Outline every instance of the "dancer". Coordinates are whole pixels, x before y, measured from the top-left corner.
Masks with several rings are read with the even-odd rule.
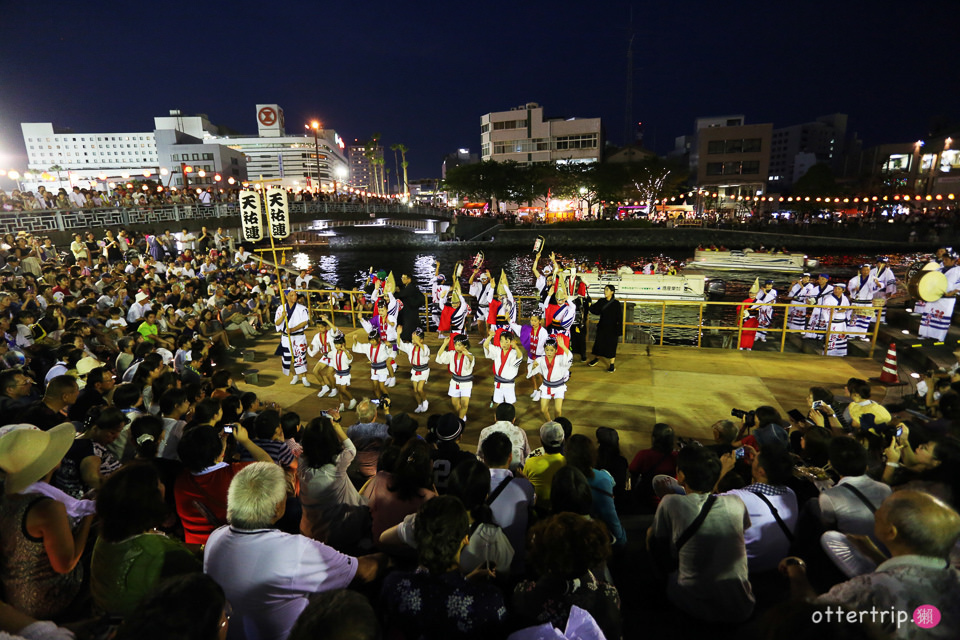
[[[947,280],[947,291],[938,301],[925,303],[918,335],[922,338],[931,338],[937,341],[945,341],[950,326],[957,295],[960,291],[960,267],[957,253],[950,251],[942,256],[942,270]]]
[[[515,390],[515,380],[519,372],[519,367],[527,356],[520,344],[519,338],[509,330],[502,330],[499,335],[489,334],[482,344],[485,357],[493,361],[494,389],[491,406],[503,403],[516,404]],[[492,343],[499,340],[499,346]]]
[[[550,421],[562,415],[562,405],[569,376],[569,370],[574,358],[564,342],[556,336],[552,336],[546,340],[544,347],[544,355],[537,358],[534,367],[543,377],[543,384],[540,390],[540,410],[546,421]],[[550,413],[550,403],[552,399],[554,406],[554,418]],[[532,376],[532,370],[528,370],[528,377]]]
[[[398,335],[398,348],[406,354],[411,366],[411,379],[414,395],[417,401],[417,407],[413,413],[424,413],[429,407],[425,392],[425,385],[429,377],[429,366],[430,348],[423,343],[424,330],[418,326],[412,333],[412,343],[405,342]]]
[[[478,308],[476,314],[478,329],[481,338],[485,338],[487,334],[487,326],[486,322],[489,310],[489,306],[494,297],[494,289],[491,283],[491,275],[488,269],[480,273],[478,268],[471,275],[468,281],[470,287],[469,292],[477,301]],[[480,276],[479,281],[473,282],[479,272]]]
[[[375,328],[368,332],[368,342],[364,343],[357,342],[357,335],[359,331],[352,334],[353,338],[352,351],[366,356],[370,363],[370,372],[373,396],[378,398],[387,395],[385,383],[388,377],[387,361],[389,360],[392,349],[381,341],[380,331]]]
[[[452,404],[460,419],[465,422],[472,389],[472,375],[475,363],[475,358],[469,351],[470,344],[468,336],[464,334],[458,334],[453,338],[454,348],[453,352],[446,349],[450,338],[445,338],[441,344],[436,359],[437,364],[447,365],[452,378],[449,384],[448,394],[451,398]]]
[[[307,344],[304,331],[309,323],[309,315],[306,307],[298,303],[298,293],[291,289],[286,292],[286,304],[278,307],[274,320],[276,330],[281,334],[279,346],[277,352],[281,357],[282,371],[285,376],[290,375],[291,360],[294,374],[290,381],[291,385],[296,384],[303,375],[302,382],[305,387],[311,387],[307,377]]]
[[[851,304],[858,308],[851,313],[851,324],[854,331],[861,333],[859,340],[870,342],[870,326],[875,318],[873,301],[878,288],[878,280],[870,276],[871,267],[868,263],[861,266],[859,274],[850,279],[847,286],[847,291]]]
[[[549,336],[548,332],[542,325],[542,318],[539,312],[533,312],[530,317],[528,325],[521,326],[515,323],[511,325],[514,335],[518,336],[527,353],[528,378],[532,379],[534,389],[530,396],[534,402],[538,402],[540,398],[540,388],[543,382],[542,377],[536,369],[532,374],[529,373],[533,367],[537,358],[544,355],[544,346]]]
[[[889,266],[889,259],[885,256],[878,256],[876,260],[876,266],[870,271],[870,275],[875,281],[876,289],[874,299],[880,301],[877,306],[881,307],[879,322],[885,323],[886,319],[885,310],[885,303],[888,298],[896,295],[897,289],[897,280],[892,270]]]
[[[317,397],[324,397],[329,393],[329,397],[335,397],[337,392],[329,354],[334,350],[333,339],[338,332],[336,328],[325,315],[321,315],[319,321],[319,329],[308,349],[308,356],[313,357],[319,353],[320,358],[315,365],[312,372],[322,385]]]
[[[848,338],[846,334],[848,318],[851,309],[841,309],[821,308],[824,326],[830,325],[830,332],[825,342],[823,355],[832,356],[846,356]],[[849,307],[850,303],[844,292],[847,284],[837,281],[833,286],[833,290],[822,298],[820,304],[830,307],[836,306],[841,307]]]
[[[351,368],[353,356],[346,348],[346,340],[343,333],[338,332],[333,338],[334,350],[328,354],[334,374],[334,381],[340,401],[339,410],[344,412],[345,406],[345,401],[349,400],[348,410],[354,409],[358,403],[349,390],[351,382]]]
[[[442,330],[439,329],[442,312],[446,304],[451,287],[445,284],[445,276],[439,272],[440,266],[437,261],[435,271],[435,283],[431,291],[431,311],[433,322],[438,328],[438,339],[442,339],[445,337]]]
[[[824,339],[827,323],[827,317],[822,313],[824,310],[820,308],[813,308],[807,324],[807,333],[803,333],[803,337],[818,340]],[[829,294],[832,290],[828,283],[830,276],[825,273],[820,273],[817,283],[805,291],[806,295],[806,304],[811,305],[823,305],[822,299]]]
[[[391,293],[385,297],[381,297],[375,304],[376,313],[370,321],[360,318],[361,325],[368,335],[372,332],[377,331],[380,342],[387,346],[388,354],[387,363],[387,375],[384,385],[387,388],[395,386],[396,358],[396,342],[397,338],[396,321],[396,316],[391,316],[390,305],[399,306],[399,302],[394,299]]]

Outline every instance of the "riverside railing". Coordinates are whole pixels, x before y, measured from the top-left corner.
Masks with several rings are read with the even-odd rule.
[[[14,233],[21,231],[36,233],[59,231],[81,231],[141,224],[156,224],[229,217],[238,215],[237,205],[232,203],[218,203],[209,205],[195,204],[179,204],[150,206],[108,207],[92,209],[71,209],[53,210],[47,209],[11,212],[0,211],[0,233]],[[291,215],[303,217],[318,216],[331,216],[351,219],[358,215],[367,215],[372,218],[387,216],[441,220],[450,220],[453,214],[447,210],[399,204],[305,202],[291,202],[290,208]]]
[[[740,302],[688,301],[671,300],[630,302],[631,305],[659,308],[659,321],[638,321],[627,318],[628,305],[620,299],[623,317],[619,343],[627,344],[627,327],[636,327],[645,333],[644,328],[659,328],[658,338],[649,335],[651,342],[663,346],[667,329],[696,330],[696,348],[703,348],[703,335],[724,332],[737,336],[731,348],[738,348],[744,331],[763,332],[777,337],[778,351],[784,353],[788,334],[813,334],[827,343],[836,332],[832,330],[834,314],[852,314],[876,317],[883,308],[878,306],[855,306],[805,305],[782,303],[759,305],[752,305]],[[373,312],[362,308],[358,301],[361,296],[369,296],[364,291],[327,289],[323,290],[297,290],[302,295],[307,294],[307,304],[311,319],[327,312],[336,325],[336,316],[348,316],[352,327],[357,328],[359,318],[371,316]],[[749,306],[755,310],[761,307],[769,307],[782,312],[783,318],[777,320],[778,326],[772,321],[768,327],[743,327],[742,319],[736,308]],[[826,329],[805,328],[792,330],[788,325],[790,309],[803,309],[809,320],[810,310],[816,309],[827,310]],[[710,309],[731,310],[740,318],[735,324],[726,325],[704,323],[704,312]],[[874,322],[867,331],[844,330],[843,334],[851,338],[869,338],[869,357],[873,358],[879,331],[879,322]],[[529,312],[538,304],[540,298],[533,296],[513,296],[518,305],[518,322],[529,320]],[[697,309],[697,323],[667,322],[667,309]],[[424,304],[420,316],[427,331],[431,330],[430,295],[424,292]],[[349,308],[338,308],[333,303],[334,296],[347,301]],[[589,344],[592,322],[588,313],[585,338]],[[326,297],[323,302],[315,301],[313,296]]]

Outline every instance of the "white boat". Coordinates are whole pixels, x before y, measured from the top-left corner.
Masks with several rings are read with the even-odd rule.
[[[709,279],[702,275],[647,275],[621,272],[596,272],[578,273],[593,300],[602,299],[604,288],[608,285],[614,285],[616,298],[626,301],[661,300],[688,300],[695,301],[707,299],[708,295],[723,295],[723,280]]]
[[[725,270],[762,271],[791,272],[802,272],[816,267],[818,262],[801,253],[772,253],[734,250],[728,251],[699,250],[695,251],[694,259],[687,264],[687,268],[695,268]]]

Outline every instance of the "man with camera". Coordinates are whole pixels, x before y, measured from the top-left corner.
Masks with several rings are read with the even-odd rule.
[[[356,407],[358,422],[347,429],[347,436],[355,446],[357,450],[355,461],[351,465],[351,479],[355,482],[362,478],[362,483],[376,474],[377,461],[383,442],[389,437],[390,407],[390,398],[386,396],[380,399],[363,399]],[[378,410],[382,410],[385,416],[385,422],[378,422]]]

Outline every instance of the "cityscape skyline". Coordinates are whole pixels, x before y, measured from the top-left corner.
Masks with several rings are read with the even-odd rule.
[[[583,8],[565,0],[519,6],[495,2],[479,12],[466,8],[392,10],[384,2],[337,8],[337,14],[310,21],[295,18],[317,11],[311,3],[287,2],[277,26],[265,26],[256,3],[234,2],[228,14],[213,3],[201,17],[163,12],[148,16],[134,8],[100,2],[60,7],[34,29],[26,6],[6,8],[10,37],[0,44],[0,87],[6,87],[0,98],[0,165],[26,165],[20,122],[48,122],[77,131],[141,131],[151,118],[179,108],[186,114],[208,113],[212,121],[242,133],[255,132],[255,104],[279,103],[286,112],[288,133],[315,119],[338,131],[348,144],[380,132],[384,144],[407,144],[411,179],[438,177],[444,155],[463,147],[479,152],[481,115],[530,102],[543,104],[546,117],[602,117],[608,141],[624,143],[629,3],[613,3],[572,21]],[[675,137],[691,133],[697,117],[743,112],[749,123],[771,122],[778,127],[809,121],[828,112],[849,113],[851,133],[858,133],[866,146],[924,138],[937,125],[956,124],[960,87],[950,80],[950,4],[937,1],[909,8],[890,2],[874,3],[872,12],[815,2],[799,7],[774,6],[748,0],[735,8],[694,2],[687,11],[635,3],[634,120],[644,122],[644,145],[662,155],[672,148]],[[316,72],[305,71],[309,52],[317,52]],[[370,19],[383,6],[384,25]],[[252,46],[262,34],[267,46]]]

